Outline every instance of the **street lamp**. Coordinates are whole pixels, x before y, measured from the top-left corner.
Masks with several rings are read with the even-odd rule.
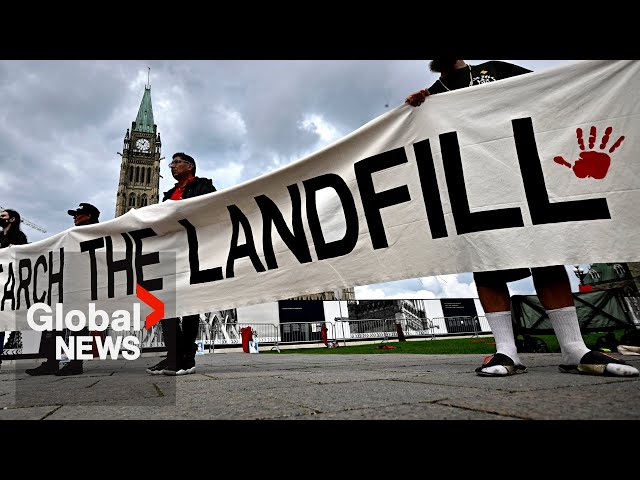
[[[574,273],[578,278],[580,283],[579,288],[579,292],[589,292],[593,290],[592,284],[585,285],[584,281],[585,277],[590,273],[593,279],[593,272],[590,264],[586,271],[578,265],[574,265],[573,269]]]
[[[578,278],[580,282],[580,285],[584,285],[584,278],[587,274],[588,273],[584,271],[580,265],[574,265],[573,269],[574,273]]]

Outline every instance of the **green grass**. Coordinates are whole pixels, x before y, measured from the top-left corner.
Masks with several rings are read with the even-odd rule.
[[[398,342],[397,340],[369,344],[351,345],[347,342],[345,347],[341,341],[339,348],[327,348],[323,346],[316,348],[290,348],[280,350],[280,354],[400,354],[490,354],[495,353],[495,345],[493,336],[474,338],[454,338]],[[555,335],[533,335],[545,341],[551,353],[560,353],[560,349]],[[594,349],[597,338],[605,334],[599,332],[582,335],[588,348]],[[615,332],[617,339],[621,336],[624,330]],[[279,353],[276,351],[264,351],[260,353]],[[396,348],[380,348],[384,346]]]

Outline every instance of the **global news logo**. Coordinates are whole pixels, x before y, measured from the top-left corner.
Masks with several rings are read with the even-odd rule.
[[[69,360],[88,360],[94,358],[93,351],[94,341],[98,356],[102,360],[118,358],[120,354],[127,360],[134,360],[140,357],[140,347],[138,337],[129,333],[141,330],[143,326],[140,315],[140,302],[134,302],[131,311],[122,309],[114,311],[111,316],[104,310],[96,309],[96,303],[89,303],[87,313],[78,309],[69,310],[65,315],[62,303],[56,303],[53,308],[48,304],[39,302],[32,305],[27,312],[27,320],[29,327],[35,331],[60,331],[67,329],[73,332],[79,332],[86,327],[91,332],[105,332],[108,328],[117,335],[77,336],[70,335],[67,341],[63,336],[56,336],[55,354],[57,359],[62,359],[64,354]],[[153,311],[145,318],[144,328],[148,330],[164,317],[164,303],[137,283],[136,288],[136,294],[139,300],[151,307]]]

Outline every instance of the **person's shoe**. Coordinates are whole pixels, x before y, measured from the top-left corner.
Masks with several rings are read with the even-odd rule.
[[[37,367],[30,369],[26,369],[24,372],[31,376],[54,375],[59,371],[59,362],[48,362],[43,362],[43,363]]]
[[[179,369],[176,364],[171,363],[167,363],[161,373],[161,374],[169,376],[175,376],[177,371],[179,370]]]
[[[67,364],[58,370],[55,374],[57,376],[67,376],[78,375],[83,374],[83,362],[76,362],[72,361]]]
[[[176,373],[176,375],[181,375],[194,374],[196,370],[195,358],[185,358],[179,365],[179,369]]]
[[[159,375],[163,374],[163,372],[168,363],[168,360],[169,359],[165,358],[155,365],[152,366],[146,369],[146,372],[152,375]]]
[[[639,376],[640,372],[634,367],[628,364],[624,361],[598,351],[588,351],[581,359],[579,365],[559,365],[559,370],[564,373],[569,373],[608,376],[621,377],[632,377]]]
[[[185,358],[177,365],[177,368],[171,369],[173,368],[168,368],[163,371],[164,375],[174,376],[178,376],[190,374],[194,374],[196,369],[195,368],[195,359]]]
[[[507,376],[519,373],[527,373],[527,368],[523,365],[515,364],[513,360],[507,355],[500,353],[496,353],[486,357],[481,366],[475,369],[476,373],[481,376],[490,376],[494,377],[501,376]]]

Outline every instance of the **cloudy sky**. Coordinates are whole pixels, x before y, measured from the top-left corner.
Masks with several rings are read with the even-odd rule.
[[[134,121],[149,77],[154,118],[161,136],[163,161],[160,191],[171,189],[174,181],[167,166],[173,152],[185,151],[197,160],[199,175],[212,178],[218,190],[233,186],[304,157],[337,140],[404,102],[407,94],[430,85],[438,78],[428,70],[428,60],[178,60],[174,61],[116,60],[0,61],[0,206],[18,210],[24,218],[48,230],[44,233],[23,225],[30,242],[41,240],[74,226],[66,211],[86,201],[101,209],[101,222],[114,218],[115,204],[124,134]],[[464,273],[356,287],[356,298],[405,298],[478,297],[471,273]],[[568,64],[572,60],[506,60],[536,71]],[[510,284],[512,294],[535,294],[530,278]],[[577,278],[570,274],[573,289],[577,291]],[[466,60],[473,65],[487,60]]]

